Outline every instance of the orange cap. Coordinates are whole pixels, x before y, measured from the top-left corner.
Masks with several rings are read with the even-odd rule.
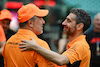
[[[32,4],[26,4],[28,5],[23,5],[18,11],[18,19],[20,23],[22,23],[30,19],[35,16],[43,17],[47,15],[49,11],[44,9],[39,9],[36,5]]]
[[[2,9],[4,10],[1,10],[0,15],[0,20],[2,20],[7,19],[12,20],[12,15],[10,11],[6,9]]]

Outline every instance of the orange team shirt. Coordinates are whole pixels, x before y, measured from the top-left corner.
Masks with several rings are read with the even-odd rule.
[[[0,42],[5,41],[6,41],[6,39],[4,31],[1,25],[0,26]]]
[[[32,31],[24,29],[19,29],[17,33],[14,35],[10,37],[10,40],[9,38],[5,45],[3,50],[2,54],[4,58],[4,61],[5,67],[35,67],[36,63],[38,66],[39,67],[54,67],[55,64],[47,60],[40,55],[35,51],[34,50],[30,51],[23,51],[22,53],[20,48],[19,50],[19,44],[17,43],[21,43],[22,38],[23,39],[28,40],[30,40],[30,37],[34,38],[37,43],[41,46],[45,48],[50,50],[50,49],[47,43],[44,41],[38,38]]]
[[[89,67],[90,62],[90,58],[91,54],[89,45],[86,41],[85,37],[87,37],[85,35],[81,35],[79,36],[72,41],[68,43],[67,47],[68,49],[62,54],[65,55],[69,58],[70,64],[74,67],[75,64],[75,66],[80,65],[77,67]]]

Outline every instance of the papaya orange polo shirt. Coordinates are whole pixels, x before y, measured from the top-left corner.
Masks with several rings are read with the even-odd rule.
[[[4,61],[5,67],[35,67],[36,63],[38,66],[39,67],[54,67],[54,64],[51,62],[47,60],[40,55],[35,51],[34,50],[30,51],[23,51],[22,53],[20,48],[19,50],[19,44],[17,43],[21,43],[22,38],[23,39],[28,40],[30,40],[30,37],[34,38],[37,43],[43,47],[50,50],[48,44],[44,41],[38,38],[32,31],[24,29],[19,29],[17,33],[14,35],[10,37],[10,40],[9,38],[5,45],[3,50],[2,54],[4,58]]]
[[[0,26],[0,42],[5,41],[6,41],[6,39],[4,31],[1,25]]]
[[[90,62],[90,58],[91,54],[89,44],[86,42],[85,35],[81,35],[79,36],[72,41],[68,43],[67,47],[68,49],[62,54],[65,55],[69,58],[70,63],[74,66],[75,64],[75,66],[78,65],[80,65],[77,67],[89,67]]]

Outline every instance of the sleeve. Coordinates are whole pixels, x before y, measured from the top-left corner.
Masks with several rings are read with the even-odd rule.
[[[69,59],[70,63],[73,64],[73,63],[81,60],[82,59],[83,49],[82,44],[73,44],[73,46],[64,52],[63,55],[66,55]]]
[[[1,25],[0,26],[0,42],[5,41],[6,41],[6,39],[4,31]]]

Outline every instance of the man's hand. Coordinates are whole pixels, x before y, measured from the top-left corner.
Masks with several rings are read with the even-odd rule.
[[[24,48],[20,50],[22,51],[29,50],[33,50],[33,48],[37,45],[38,45],[34,39],[33,38],[29,38],[32,40],[20,40],[24,43],[19,43],[20,47],[19,45],[19,48]]]

